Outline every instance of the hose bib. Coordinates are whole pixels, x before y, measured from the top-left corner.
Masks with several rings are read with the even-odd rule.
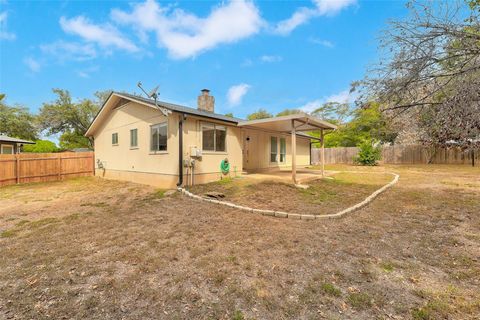
[[[229,173],[230,168],[230,164],[227,158],[225,158],[225,159],[221,161],[220,168],[221,172],[225,175]]]

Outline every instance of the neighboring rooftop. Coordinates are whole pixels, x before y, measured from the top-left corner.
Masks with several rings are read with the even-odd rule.
[[[34,144],[36,143],[31,141],[15,138],[0,134],[0,142],[10,142],[14,143],[29,144]]]

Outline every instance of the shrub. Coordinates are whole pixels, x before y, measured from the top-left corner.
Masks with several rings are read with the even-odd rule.
[[[59,151],[59,149],[54,142],[52,142],[48,140],[36,140],[34,145],[24,145],[23,148],[23,152],[32,153],[48,153],[55,152]]]
[[[354,161],[359,164],[364,165],[372,166],[377,165],[377,161],[381,159],[381,148],[378,146],[374,146],[374,145],[373,141],[364,141],[358,145],[359,149],[360,149],[358,154],[355,158]]]

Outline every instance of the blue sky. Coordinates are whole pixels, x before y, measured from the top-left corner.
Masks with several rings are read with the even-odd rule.
[[[265,108],[274,114],[286,108],[301,108],[308,111],[328,100],[342,101],[352,99],[348,94],[350,82],[363,78],[368,66],[378,59],[377,38],[389,19],[406,16],[405,2],[399,1],[320,0],[310,1],[192,1],[168,2],[151,0],[135,2],[127,1],[0,1],[0,91],[7,94],[7,103],[21,104],[36,112],[44,102],[54,100],[52,88],[68,89],[75,98],[93,97],[94,91],[110,89],[138,93],[137,82],[141,80],[148,89],[160,84],[160,99],[195,107],[200,88],[209,88],[216,99],[216,111],[220,113],[233,112],[234,116],[243,117],[259,108]]]

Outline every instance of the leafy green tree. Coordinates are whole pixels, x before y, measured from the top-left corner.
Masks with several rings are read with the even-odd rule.
[[[253,120],[269,118],[273,117],[273,115],[268,112],[264,109],[260,108],[259,110],[253,113],[252,113],[247,116],[247,120]]]
[[[48,153],[55,152],[60,150],[56,145],[56,144],[48,140],[36,140],[34,145],[24,145],[23,148],[23,152],[36,153]]]
[[[89,147],[89,139],[83,135],[77,132],[73,132],[67,131],[60,136],[59,141],[60,148],[65,150],[69,150],[77,148],[84,148]]]
[[[35,140],[37,137],[38,131],[35,125],[35,117],[31,114],[27,108],[18,106],[9,106],[4,102],[5,94],[0,94],[0,133],[13,137],[29,140]]]
[[[234,116],[232,112],[228,112],[230,113],[226,113],[225,116],[233,118]]]
[[[83,140],[79,137],[83,137],[89,126],[99,109],[99,101],[95,102],[89,99],[83,99],[77,103],[73,102],[69,91],[60,89],[53,89],[53,92],[57,95],[57,99],[50,103],[44,103],[40,110],[38,117],[38,121],[41,129],[46,131],[49,134],[68,133],[63,140],[67,143],[66,141],[75,141],[76,144],[84,140],[85,144],[81,147],[93,147],[93,139]],[[74,139],[72,135],[78,135]]]
[[[298,109],[286,109],[282,111],[278,113],[277,113],[276,117],[289,115],[294,114],[302,113],[302,111]]]
[[[371,102],[357,109],[352,112],[352,118],[350,121],[343,124],[339,124],[338,129],[325,135],[325,147],[354,147],[365,141],[370,141],[375,140],[383,143],[395,141],[396,132],[390,128],[390,124],[388,120],[381,111],[379,103]],[[315,132],[314,131],[313,136],[319,136],[319,133]]]

